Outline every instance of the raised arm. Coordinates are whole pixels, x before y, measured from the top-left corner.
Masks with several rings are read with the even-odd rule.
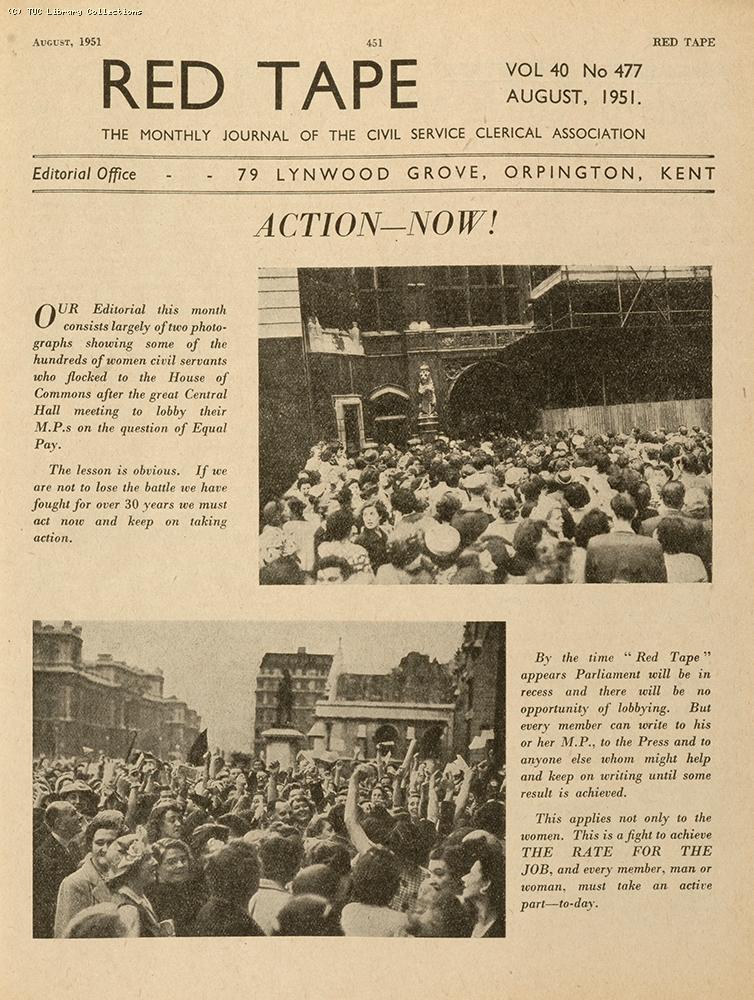
[[[363,853],[375,846],[364,830],[358,818],[358,792],[361,780],[370,772],[367,765],[359,765],[354,770],[350,778],[344,810],[344,822],[351,841],[359,854]]]
[[[455,804],[454,819],[455,823],[466,808],[468,801],[474,774],[473,768],[468,767],[465,771]]]

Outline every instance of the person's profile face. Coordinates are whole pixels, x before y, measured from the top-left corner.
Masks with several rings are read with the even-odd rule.
[[[65,797],[65,801],[71,805],[77,812],[84,812],[87,802],[87,797],[85,793],[76,791],[68,793]]]
[[[78,810],[72,802],[66,801],[57,821],[56,830],[63,839],[71,839],[77,835],[81,829],[81,815]]]
[[[452,888],[452,876],[446,862],[441,859],[430,859],[429,864],[429,884],[437,891]]]
[[[335,830],[329,821],[323,821],[319,833],[318,838],[325,841],[333,839],[335,836]]]
[[[144,857],[139,866],[138,873],[138,880],[141,885],[146,888],[154,884],[157,876],[158,863],[150,851]]]
[[[463,888],[462,899],[472,901],[481,897],[486,889],[488,884],[483,875],[481,864],[477,859],[473,865],[469,872],[462,877]]]
[[[117,838],[109,844],[105,852],[105,860],[108,868],[115,870],[118,866],[119,861],[127,852],[130,838]]]

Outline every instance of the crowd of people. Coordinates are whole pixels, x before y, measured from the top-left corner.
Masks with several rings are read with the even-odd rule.
[[[318,442],[286,494],[263,505],[259,544],[261,584],[472,584],[674,582],[709,582],[712,577],[712,435],[697,426],[676,428],[586,435],[581,429],[516,436],[494,435],[489,440],[459,441],[440,436],[430,442],[412,441],[403,450],[389,443],[348,458],[341,443]]]
[[[148,754],[129,754],[129,761],[104,758],[37,759],[34,764],[33,928],[35,937],[220,936],[341,936],[491,937],[504,935],[504,776],[491,757],[471,767],[460,757],[445,765],[438,759],[420,759],[413,740],[402,759],[393,759],[389,750],[370,760],[324,760],[302,751],[289,771],[259,759],[234,767],[218,753],[206,754],[202,769],[160,762]]]

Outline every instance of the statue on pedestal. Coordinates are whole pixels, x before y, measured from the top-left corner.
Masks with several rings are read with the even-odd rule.
[[[288,668],[283,668],[281,679],[278,686],[277,695],[276,718],[276,726],[280,727],[291,726],[293,721],[292,717],[293,713],[293,695],[291,674]]]
[[[419,418],[437,418],[437,402],[435,389],[430,369],[428,363],[424,363],[419,367],[418,385],[417,390],[419,397]]]

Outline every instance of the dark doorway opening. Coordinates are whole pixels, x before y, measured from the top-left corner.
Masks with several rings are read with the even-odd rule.
[[[395,756],[399,738],[398,730],[393,726],[389,724],[383,724],[377,728],[374,734],[373,741],[376,749],[380,749],[383,753],[389,750]]]
[[[446,409],[445,423],[449,433],[456,437],[484,437],[493,433],[510,434],[528,431],[537,425],[538,409],[531,395],[526,371],[520,366],[506,365],[492,361],[481,361],[472,365],[461,374],[451,389]]]
[[[409,436],[409,421],[408,416],[409,400],[397,392],[391,391],[384,391],[371,401],[369,409],[372,419],[374,439],[381,444],[391,443],[399,447],[405,446]]]
[[[360,453],[361,448],[361,439],[359,413],[360,408],[358,404],[344,404],[343,409],[343,418],[345,434],[346,452],[349,456]]]

